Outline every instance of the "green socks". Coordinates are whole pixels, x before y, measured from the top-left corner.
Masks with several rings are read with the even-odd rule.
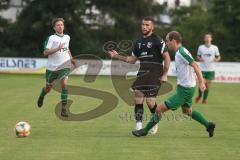
[[[203,100],[206,100],[208,96],[209,92],[209,90],[207,89],[204,91]]]
[[[43,87],[41,93],[40,92],[40,97],[43,97],[48,93],[45,87]]]
[[[152,114],[152,116],[150,120],[144,129],[145,132],[148,133],[150,129],[154,126],[161,120],[161,116],[159,115],[157,114],[159,113],[156,113]]]
[[[192,118],[197,121],[203,125],[207,128],[208,128],[209,123],[207,119],[199,112],[195,110],[193,110],[192,113]]]
[[[63,91],[62,89],[61,96],[62,108],[66,108],[64,107],[67,105],[68,93],[68,92],[65,88]],[[43,88],[42,89],[40,96],[41,97],[43,97],[48,93],[45,87]]]
[[[202,97],[202,92],[199,88],[198,93],[198,97]]]
[[[68,92],[65,88],[63,91],[62,89],[61,98],[62,104],[62,108],[66,108],[65,107],[67,103],[68,96]]]
[[[192,118],[203,125],[207,128],[208,128],[209,124],[208,120],[199,112],[195,110],[193,110],[192,113]],[[151,119],[148,123],[144,129],[144,130],[147,134],[151,128],[155,126],[161,119],[161,115],[158,115],[158,113],[154,113],[154,115],[153,113]]]

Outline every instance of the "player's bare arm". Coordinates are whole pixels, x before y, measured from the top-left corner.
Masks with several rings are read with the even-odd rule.
[[[61,43],[59,46],[59,47],[52,49],[45,49],[43,53],[45,57],[46,56],[47,56],[55,53],[62,49],[64,47],[65,43]]]
[[[206,88],[202,74],[202,73],[198,64],[194,61],[191,63],[192,68],[193,67],[198,79],[199,85],[200,90],[203,92]]]
[[[203,61],[202,57],[199,55],[197,57],[198,62],[199,61]]]
[[[221,56],[215,56],[214,60],[215,62],[219,62],[221,60]]]
[[[117,51],[113,50],[111,51],[108,52],[108,53],[111,58],[114,58],[125,62],[133,64],[137,62],[136,61],[139,59],[135,56],[126,56],[120,55]]]
[[[171,60],[168,52],[167,51],[162,54],[164,61],[163,74],[161,78],[161,82],[167,82],[168,78],[167,80],[167,75],[169,68]]]
[[[70,49],[68,47],[68,53],[71,59],[71,62],[74,68],[78,67],[77,66],[76,64],[76,60],[74,60],[74,58],[72,56]]]

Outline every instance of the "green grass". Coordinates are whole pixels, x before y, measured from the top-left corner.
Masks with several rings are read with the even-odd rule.
[[[1,106],[0,115],[0,160],[61,160],[65,159],[72,160],[122,160],[126,159],[137,160],[160,159],[165,160],[171,160],[175,159],[180,160],[186,159],[197,160],[207,160],[211,159],[218,160],[238,160],[240,153],[240,122],[239,118],[240,112],[240,84],[227,84],[213,83],[208,103],[207,105],[200,104],[194,107],[203,113],[211,120],[216,122],[217,126],[214,138],[208,138],[207,133],[204,127],[193,121],[188,119],[175,120],[171,117],[181,116],[180,110],[167,113],[167,117],[160,122],[158,134],[140,138],[136,138],[131,135],[131,131],[135,125],[133,118],[129,116],[133,113],[133,107],[128,106],[125,102],[120,99],[117,108],[105,115],[89,121],[81,122],[73,122],[63,121],[57,118],[54,111],[56,105],[60,98],[60,94],[54,91],[47,95],[44,108],[39,109],[36,105],[36,101],[39,94],[40,90],[44,83],[44,78],[40,75],[16,75],[0,74],[0,102]],[[113,88],[109,77],[99,77],[95,83],[84,83],[82,77],[73,76],[68,79],[70,84],[94,88],[113,93],[116,97],[117,95]],[[75,101],[71,107],[71,111],[75,113],[85,112],[92,109],[102,101],[87,97],[70,95],[69,98]],[[30,137],[17,139],[13,130],[16,123],[23,120],[29,122],[32,128]],[[172,93],[157,98],[159,103]],[[175,86],[176,82],[175,78],[170,78],[170,82]],[[149,116],[149,112],[145,105],[145,111]],[[128,116],[124,117],[126,112]]]

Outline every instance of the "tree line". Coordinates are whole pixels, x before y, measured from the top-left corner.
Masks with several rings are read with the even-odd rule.
[[[65,32],[71,36],[70,48],[71,48],[73,55],[86,54],[93,54],[102,58],[107,58],[103,51],[104,44],[108,41],[114,41],[117,43],[123,40],[130,40],[134,41],[140,34],[140,29],[141,19],[146,16],[151,16],[156,18],[156,24],[155,33],[164,38],[170,30],[176,30],[182,33],[184,41],[183,45],[187,47],[195,57],[198,45],[203,44],[203,36],[205,32],[210,32],[213,34],[214,42],[219,48],[223,61],[240,61],[240,54],[238,54],[240,47],[238,39],[240,35],[240,17],[239,0],[211,0],[204,4],[199,0],[198,4],[190,7],[178,7],[174,9],[167,9],[165,5],[160,5],[153,0],[133,0],[129,1],[109,0],[43,0],[24,0],[26,4],[15,23],[11,23],[0,17],[0,48],[1,46],[0,56],[15,57],[43,57],[42,53],[43,43],[48,36],[53,33],[51,24],[51,20],[56,17],[63,17],[65,20]],[[166,26],[160,22],[158,18],[160,14],[169,14],[172,20],[172,24]],[[9,0],[2,0],[0,4],[0,11],[8,8]],[[131,47],[127,52],[131,53]]]

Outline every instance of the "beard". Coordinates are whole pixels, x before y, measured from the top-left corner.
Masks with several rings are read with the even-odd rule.
[[[153,32],[150,30],[147,31],[142,31],[142,33],[144,36],[149,35],[149,33]]]

